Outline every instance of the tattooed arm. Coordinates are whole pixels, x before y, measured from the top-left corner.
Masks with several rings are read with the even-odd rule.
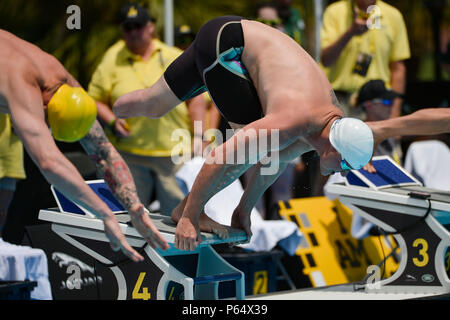
[[[90,158],[95,162],[99,173],[103,178],[115,196],[124,206],[128,211],[133,205],[141,203],[136,192],[136,188],[130,172],[126,164],[118,152],[107,138],[101,126],[96,120],[89,132],[80,142]]]
[[[99,122],[95,121],[89,132],[80,142],[90,158],[96,163],[97,169],[107,184],[114,195],[124,206],[129,212],[133,225],[154,249],[156,248],[155,244],[159,245],[162,249],[168,248],[168,245],[152,222],[146,213],[143,205],[138,198],[134,181],[128,167],[123,159],[118,152],[107,138]]]

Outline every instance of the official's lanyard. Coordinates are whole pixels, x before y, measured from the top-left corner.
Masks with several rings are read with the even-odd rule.
[[[137,78],[143,87],[144,88],[150,87],[152,85],[147,84],[144,79],[136,68],[134,64],[134,61],[132,57],[128,58],[128,61],[131,67]],[[163,70],[165,69],[165,63],[162,52],[161,50],[158,50],[159,60],[160,65]]]

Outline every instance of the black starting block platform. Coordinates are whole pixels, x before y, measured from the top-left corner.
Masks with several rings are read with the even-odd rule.
[[[47,254],[49,266],[49,275],[54,299],[99,299],[116,300],[139,299],[143,300],[156,299],[174,300],[179,299],[191,300],[196,299],[219,299],[219,283],[227,281],[235,281],[236,299],[245,299],[245,284],[244,273],[227,263],[210,245],[223,243],[244,242],[248,240],[244,231],[229,227],[229,239],[223,240],[210,233],[201,232],[202,241],[194,251],[182,251],[174,248],[174,237],[176,226],[169,217],[158,214],[148,214],[170,246],[168,250],[154,249],[150,247],[131,224],[129,216],[114,198],[103,180],[87,181],[90,186],[110,207],[116,215],[121,229],[130,245],[141,253],[145,258],[144,262],[135,263],[126,258],[122,253],[112,251],[108,240],[104,233],[103,222],[86,210],[75,205],[53,188],[52,188],[59,207],[39,211],[39,220],[50,222],[27,228],[27,233],[32,246],[43,249]]]

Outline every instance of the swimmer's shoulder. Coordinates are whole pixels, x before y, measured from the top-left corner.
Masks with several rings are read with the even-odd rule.
[[[2,87],[4,87],[5,81],[18,83],[22,82],[30,84],[39,84],[43,76],[43,72],[41,68],[39,68],[39,64],[47,64],[50,60],[49,55],[36,46],[23,40],[16,36],[4,30],[0,30],[0,68],[4,76],[0,76],[0,83],[2,83]],[[51,64],[55,64],[53,60]]]

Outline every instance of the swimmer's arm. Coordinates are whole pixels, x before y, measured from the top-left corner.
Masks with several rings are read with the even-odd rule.
[[[146,213],[144,206],[140,201],[138,197],[134,181],[128,167],[123,159],[106,137],[100,123],[96,120],[88,133],[80,142],[83,147],[89,156],[96,164],[99,172],[116,198],[122,203],[129,213],[133,225],[146,241],[154,248],[158,246],[166,250],[169,246]]]
[[[123,95],[117,99],[113,106],[113,111],[116,116],[120,118],[126,118],[138,116],[145,116],[151,118],[159,118],[163,116],[175,107],[181,103],[177,96],[174,94],[166,82],[163,75],[159,80],[151,87],[128,93]]]
[[[54,186],[69,199],[85,208],[103,220],[105,234],[109,240],[113,250],[121,250],[124,254],[135,262],[144,260],[142,256],[128,244],[115,216],[106,204],[91,190],[75,167],[60,151],[57,147],[46,124],[44,115],[41,89],[36,82],[34,77],[28,73],[24,75],[18,73],[9,77],[8,100],[10,104],[11,117],[18,135],[31,158],[36,164],[48,182]],[[29,76],[29,81],[25,78]]]
[[[231,138],[221,145],[210,152],[195,181],[187,201],[183,215],[193,221],[197,220],[204,206],[212,196],[230,184],[242,175],[248,168],[252,166],[252,159],[256,163],[262,158],[266,156],[268,151],[272,150],[276,152],[281,148],[291,144],[294,139],[283,126],[289,122],[284,118],[266,116],[266,117],[251,123],[240,130]],[[267,150],[258,154],[256,158],[250,159],[247,152],[238,152],[238,149],[249,151],[250,146],[261,146],[259,139],[267,139]],[[271,135],[276,135],[273,139]],[[272,141],[276,144],[271,145]],[[252,132],[256,134],[248,134]]]
[[[56,145],[46,124],[43,111],[41,91],[37,84],[32,84],[20,80],[12,86],[8,99],[10,104],[11,116],[16,131],[31,157],[49,183],[52,184],[67,197],[75,202],[80,204],[99,216],[99,217],[104,218],[112,214],[109,209],[92,191],[86,184],[80,174],[69,160],[65,158]]]
[[[279,160],[273,159],[269,164],[263,164],[264,160],[257,163],[252,170],[247,186],[242,196],[238,207],[240,211],[250,213],[260,198],[264,193],[276,180],[285,170],[288,164],[293,160],[305,153],[312,150],[310,146],[300,140],[292,144],[279,152]]]
[[[268,175],[262,175],[261,170],[265,167],[260,162],[254,166],[256,167],[249,169],[253,171],[252,172],[247,183],[247,185],[241,198],[238,207],[240,211],[250,214],[252,209],[253,209],[258,201],[264,193],[278,178],[282,174],[286,168],[288,164],[287,162],[279,163],[278,171],[274,174]]]
[[[432,135],[446,133],[450,132],[450,108],[426,108],[417,111],[409,115],[381,121],[369,122],[367,123],[371,128],[373,132],[375,145],[376,145],[388,138],[396,136],[421,135]]]
[[[107,138],[99,122],[96,120],[88,133],[84,138],[80,140],[80,143],[87,153],[90,158],[94,161],[101,176],[102,176],[112,192],[115,196],[125,207],[128,210],[136,204],[140,204],[140,201],[137,195],[135,184],[128,167],[123,159],[118,152]]]

